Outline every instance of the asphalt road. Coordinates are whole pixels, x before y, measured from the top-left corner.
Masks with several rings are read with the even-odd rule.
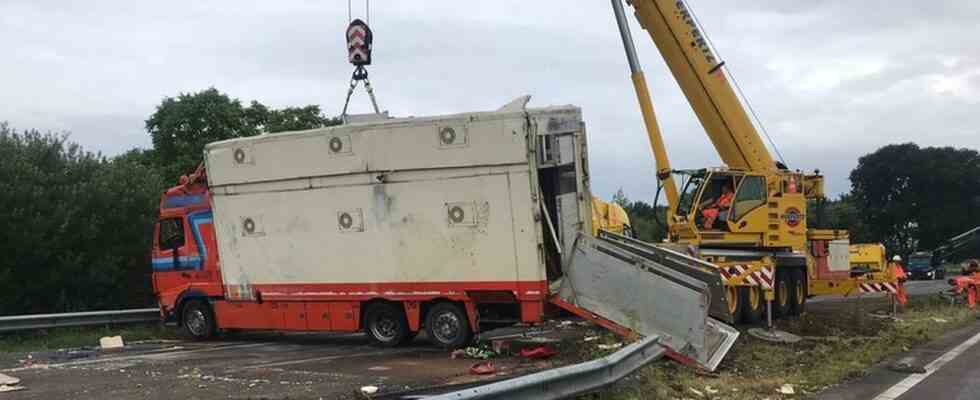
[[[910,296],[918,296],[938,294],[950,288],[949,284],[944,280],[931,280],[927,281],[909,281],[905,283],[906,292]],[[808,300],[808,303],[816,303],[840,301],[854,299],[854,296],[849,297],[837,296],[826,296],[822,297],[818,297]],[[872,293],[868,294],[862,294],[861,297],[869,298],[886,297],[886,293]]]
[[[511,358],[494,359],[499,374],[488,376],[470,375],[469,368],[475,361],[466,359],[450,359],[448,351],[433,348],[421,337],[407,347],[383,349],[371,346],[364,335],[251,333],[235,335],[211,342],[178,342],[131,344],[121,351],[100,352],[91,350],[38,352],[27,354],[0,354],[0,373],[20,378],[25,390],[0,394],[3,399],[45,399],[68,398],[76,399],[265,398],[270,399],[303,398],[347,399],[360,398],[359,389],[367,385],[379,386],[381,393],[394,393],[448,385],[478,384],[483,381],[528,373],[563,363],[561,355],[555,360],[540,362]],[[911,296],[938,293],[948,286],[942,281],[910,282],[907,287]],[[578,336],[585,335],[585,328],[552,328],[552,334]],[[848,300],[830,297],[813,300],[831,306],[831,302]],[[941,379],[946,375],[936,374],[932,379]]]
[[[240,335],[229,339],[202,343],[194,342],[148,343],[129,345],[122,351],[64,351],[42,352],[0,355],[0,373],[20,378],[24,390],[0,394],[3,399],[183,399],[244,398],[283,399],[289,398],[360,399],[360,387],[369,385],[378,386],[381,393],[399,392],[428,387],[471,383],[550,368],[561,360],[533,361],[516,358],[498,358],[494,360],[499,375],[480,376],[469,374],[469,368],[476,361],[468,359],[450,359],[448,351],[437,349],[420,339],[405,347],[383,349],[371,346],[363,335],[257,333]]]
[[[980,360],[980,321],[967,327],[946,334],[938,340],[893,357],[878,366],[871,369],[865,378],[831,389],[816,398],[820,400],[973,400],[980,398],[980,369],[976,368]],[[922,368],[917,372],[902,372],[894,370],[890,367],[900,362],[904,362],[916,368]]]

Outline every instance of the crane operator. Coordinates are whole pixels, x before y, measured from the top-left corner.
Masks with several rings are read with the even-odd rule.
[[[730,183],[725,183],[722,188],[722,192],[717,199],[710,202],[702,208],[703,223],[704,229],[711,230],[715,221],[720,217],[723,221],[731,207],[734,195],[732,187]]]

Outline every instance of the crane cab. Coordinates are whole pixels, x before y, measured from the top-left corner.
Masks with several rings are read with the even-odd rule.
[[[710,246],[714,244],[729,247],[762,248],[784,247],[802,249],[806,239],[806,200],[822,188],[817,185],[823,181],[795,172],[781,170],[774,173],[759,173],[721,168],[677,171],[682,185],[678,203],[670,218],[670,234],[680,242]]]

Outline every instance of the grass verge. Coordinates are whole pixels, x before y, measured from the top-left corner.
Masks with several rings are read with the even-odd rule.
[[[975,314],[963,305],[951,305],[935,297],[912,299],[900,321],[876,318],[868,315],[874,304],[848,304],[808,313],[798,319],[779,321],[779,328],[803,336],[805,340],[793,345],[767,343],[743,333],[716,373],[708,374],[671,362],[658,362],[644,368],[612,389],[588,398],[608,400],[657,399],[790,399],[807,398],[827,387],[863,376],[869,367],[890,356],[936,338],[944,333],[976,321]],[[794,395],[782,394],[777,390],[785,384],[793,385]],[[596,357],[597,351],[583,348],[583,357]],[[878,300],[877,309],[890,308]]]
[[[100,337],[121,335],[126,342],[141,340],[164,339],[174,339],[178,337],[178,332],[173,327],[163,327],[158,324],[150,324],[138,325],[117,325],[90,327],[71,327],[0,334],[0,353],[39,351],[84,347],[98,347]]]

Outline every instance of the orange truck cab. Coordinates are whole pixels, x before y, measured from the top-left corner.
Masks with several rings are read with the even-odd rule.
[[[152,255],[152,280],[154,292],[158,297],[162,317],[169,321],[176,320],[182,313],[182,307],[189,304],[203,309],[203,303],[222,296],[222,284],[210,197],[203,168],[199,168],[193,175],[181,177],[181,184],[166,191],[161,197],[158,221],[154,228]],[[185,326],[187,321],[177,321],[181,326]],[[196,336],[200,336],[207,332],[199,330]]]

